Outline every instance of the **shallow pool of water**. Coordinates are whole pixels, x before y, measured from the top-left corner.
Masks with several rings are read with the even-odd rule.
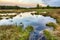
[[[48,16],[48,17],[45,17],[41,15],[32,15],[31,12],[25,12],[25,13],[21,13],[14,17],[13,17],[13,19],[2,19],[2,20],[0,20],[0,25],[13,25],[14,24],[20,25],[20,23],[23,23],[24,24],[24,28],[25,28],[29,25],[33,26],[34,29],[34,33],[33,34],[34,34],[33,37],[31,36],[32,40],[34,39],[34,40],[37,40],[37,36],[36,39],[32,38],[35,37],[34,35],[36,34],[38,37],[39,31],[43,30],[43,29],[48,28],[46,27],[46,23],[48,23],[48,22],[53,22],[56,23],[56,20]],[[34,33],[35,33],[35,34]]]

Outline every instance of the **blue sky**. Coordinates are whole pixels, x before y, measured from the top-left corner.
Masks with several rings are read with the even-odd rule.
[[[25,6],[29,6],[27,7],[31,6],[35,6],[37,4],[45,5],[56,6],[60,6],[60,0],[0,0],[0,5],[12,5]]]
[[[49,1],[46,0],[46,3],[52,6],[60,6],[60,0],[47,0]]]

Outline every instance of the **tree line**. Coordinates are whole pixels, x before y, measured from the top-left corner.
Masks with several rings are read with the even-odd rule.
[[[48,5],[45,7],[41,7],[38,3],[37,6],[32,8],[21,7],[17,6],[0,6],[0,9],[59,9],[60,7],[53,7]]]
[[[60,7],[52,6],[47,5],[46,7],[43,7],[38,4],[37,5],[37,6],[33,8],[30,9],[59,9]]]
[[[0,6],[0,9],[26,9],[24,7],[14,6]]]

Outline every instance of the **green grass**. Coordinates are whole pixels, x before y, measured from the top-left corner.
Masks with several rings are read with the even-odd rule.
[[[57,40],[57,38],[51,34],[52,33],[47,30],[44,30],[43,32],[45,36],[46,39],[49,40]]]
[[[57,25],[55,23],[51,22],[50,22],[46,24],[46,26],[51,27],[53,27],[54,31],[56,29]]]
[[[18,27],[14,25],[4,25],[0,26],[0,40],[29,40],[30,33],[33,31],[33,27],[32,26],[28,26],[27,28],[23,30],[23,27],[22,26],[18,26]]]
[[[8,9],[3,10],[5,9],[1,10],[0,9],[0,13],[19,13],[23,12],[34,11],[34,9],[12,9],[8,10]]]

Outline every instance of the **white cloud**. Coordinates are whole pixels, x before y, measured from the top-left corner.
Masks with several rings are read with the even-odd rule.
[[[60,0],[0,0],[0,3],[6,3],[9,4],[10,3],[19,4],[17,5],[22,4],[35,4],[35,5],[39,3],[40,4],[45,4],[43,3],[48,4],[52,6],[60,6]]]
[[[27,4],[30,3],[43,3],[43,1],[41,0],[0,0],[2,2],[16,2],[27,3]]]

